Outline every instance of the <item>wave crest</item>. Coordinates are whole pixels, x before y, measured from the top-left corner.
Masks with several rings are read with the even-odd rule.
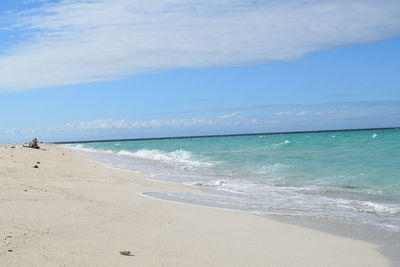
[[[142,149],[135,152],[132,152],[123,150],[116,153],[116,154],[120,155],[136,157],[145,159],[161,161],[183,163],[196,166],[212,166],[213,164],[208,162],[204,162],[193,159],[192,153],[188,151],[180,149],[173,151],[169,152],[163,151],[156,149]]]
[[[94,153],[98,152],[105,153],[114,153],[114,152],[110,150],[106,150],[96,149],[84,146],[80,144],[75,145],[69,144],[65,144],[67,145],[61,145],[61,147],[68,149],[81,151],[86,152]]]
[[[64,145],[65,148],[70,149],[93,153],[111,153],[116,155],[132,157],[140,158],[149,160],[153,160],[166,162],[170,162],[181,163],[193,166],[213,166],[214,164],[207,162],[203,161],[195,160],[191,152],[185,150],[179,149],[174,151],[168,152],[156,149],[143,149],[136,151],[130,151],[124,150],[116,151],[97,149],[92,148],[88,147],[87,147],[80,144],[76,145]]]

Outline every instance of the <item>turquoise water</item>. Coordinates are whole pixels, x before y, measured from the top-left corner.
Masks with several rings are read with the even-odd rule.
[[[151,197],[222,208],[226,208],[265,215],[279,215],[317,219],[362,227],[367,230],[388,233],[400,233],[400,130],[375,130],[369,131],[335,132],[227,137],[118,142],[94,143],[68,146],[91,153],[96,159],[113,167],[150,173],[152,179],[186,184],[207,191],[207,195],[201,195],[173,192],[162,193],[156,192],[145,192]]]

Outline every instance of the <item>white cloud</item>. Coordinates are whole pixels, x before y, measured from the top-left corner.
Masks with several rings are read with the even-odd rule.
[[[316,0],[303,1],[293,0],[280,1],[222,0],[218,1],[172,0],[154,0],[150,1],[128,0],[93,0],[87,1],[64,0],[54,3],[44,3],[40,8],[14,15],[18,21],[4,26],[9,29],[11,36],[14,32],[25,33],[19,44],[7,48],[0,53],[0,91],[8,91],[119,79],[130,75],[153,72],[173,68],[223,66],[247,64],[256,64],[280,60],[294,60],[312,52],[349,44],[377,41],[400,33],[400,2],[396,0]]]
[[[233,112],[233,113],[221,115],[216,118],[221,119],[226,119],[237,118],[241,118],[244,116],[241,113],[237,112]]]
[[[312,113],[308,111],[303,111],[298,113],[297,112],[297,116],[304,116],[309,115]]]
[[[290,115],[292,113],[290,112],[278,112],[276,113],[275,114],[275,115],[280,116]]]

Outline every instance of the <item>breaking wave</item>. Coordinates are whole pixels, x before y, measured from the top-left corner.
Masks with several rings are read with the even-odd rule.
[[[169,152],[156,149],[142,149],[133,152],[125,150],[116,151],[108,150],[96,149],[79,145],[65,145],[64,147],[71,149],[76,150],[93,153],[112,153],[116,155],[132,157],[145,159],[150,160],[160,161],[174,163],[183,163],[188,165],[197,166],[212,166],[215,164],[208,162],[204,161],[196,160],[191,152],[185,150],[179,149]]]

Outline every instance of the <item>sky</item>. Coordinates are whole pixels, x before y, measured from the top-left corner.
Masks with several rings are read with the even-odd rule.
[[[0,143],[27,142],[35,136],[44,141],[64,141],[198,135],[388,127],[400,127],[400,2],[396,0],[194,0],[1,0],[0,6]]]

